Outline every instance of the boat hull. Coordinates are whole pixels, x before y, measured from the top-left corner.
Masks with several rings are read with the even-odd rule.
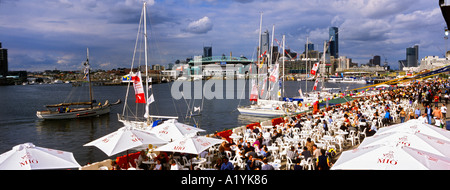
[[[241,108],[237,108],[240,113],[241,114],[245,115],[249,115],[265,117],[274,117],[286,115],[286,113],[281,110],[269,110],[255,109],[243,107],[239,107]]]
[[[38,111],[36,114],[38,118],[42,119],[51,120],[72,119],[80,118],[97,116],[105,114],[108,114],[110,111],[110,106],[112,105],[107,105],[103,106],[98,106],[91,109],[92,108],[88,108],[81,110],[76,110],[69,112],[64,113],[60,113],[55,111]]]

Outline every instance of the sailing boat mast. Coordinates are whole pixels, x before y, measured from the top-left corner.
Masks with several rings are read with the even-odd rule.
[[[89,85],[89,91],[90,105],[91,110],[93,107],[93,101],[92,103],[93,99],[92,89],[91,78],[90,68],[89,59],[89,50],[87,47],[87,59],[85,63],[84,64],[86,70],[87,68],[87,74]],[[86,74],[86,71],[85,72]]]
[[[258,44],[259,43],[258,47],[257,62],[257,67],[260,63],[261,49],[261,36],[262,24],[262,20],[263,12],[261,12],[260,15],[260,21],[259,36],[259,40]]]
[[[283,35],[283,40],[282,38],[283,44],[283,57],[282,55],[283,59],[282,62],[283,66],[283,70],[282,81],[283,85],[282,87],[283,89],[282,98],[285,97],[285,87],[284,89],[285,85],[285,35]]]
[[[272,61],[273,59],[273,50],[274,36],[275,24],[273,24],[272,30],[272,34],[270,50],[269,49],[270,53],[270,58],[268,61],[269,63],[268,68],[267,66],[267,71],[269,71],[269,65],[273,72],[273,69],[275,69]],[[270,86],[270,82],[269,81],[268,89],[266,97],[267,100],[267,96],[268,96],[270,100],[274,99],[271,94],[273,89],[274,88]],[[275,85],[279,85],[277,84],[272,84]],[[279,76],[278,74],[277,76]],[[279,73],[279,70],[278,71]]]
[[[308,77],[308,70],[309,72],[308,68],[308,64],[309,60],[308,59],[309,43],[309,37],[307,37],[306,48],[306,82],[305,87],[306,87],[305,91],[307,94],[308,90],[307,92],[308,89],[307,87]]]
[[[144,1],[143,7],[143,11],[144,29],[144,58],[145,64],[146,82],[146,90],[144,90],[144,92],[146,99],[146,106],[145,111],[146,111],[145,115],[148,116],[149,114],[149,94],[148,89],[149,91],[149,87],[148,80],[149,82],[148,69],[148,57],[147,53],[148,49],[147,38],[148,38],[147,34],[146,11],[146,2]],[[147,117],[147,122],[151,121],[150,120],[150,117]]]
[[[274,36],[275,24],[273,24],[272,31],[271,45],[270,50],[270,60],[269,60],[271,67],[273,63],[273,61],[272,63],[273,57],[273,52]]]

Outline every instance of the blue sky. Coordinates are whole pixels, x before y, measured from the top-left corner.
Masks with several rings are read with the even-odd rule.
[[[323,41],[328,39],[328,28],[332,26],[339,27],[339,53],[353,59],[357,63],[366,63],[375,55],[380,55],[383,62],[385,57],[392,67],[397,68],[399,59],[405,59],[405,48],[419,44],[419,59],[429,55],[437,55],[442,57],[446,49],[444,34],[445,23],[438,5],[438,0],[261,0],[147,0],[150,22],[150,64],[166,64],[189,57],[202,54],[202,45],[213,45],[213,56],[232,53],[236,56],[244,55],[248,58],[255,58],[258,35],[260,12],[263,12],[263,30],[270,30],[275,23],[275,38],[281,40],[283,34],[286,35],[286,45],[296,52],[303,52],[307,36],[315,44],[315,48],[322,50]],[[89,47],[92,67],[107,70],[120,67],[130,67],[142,4],[142,0],[43,0],[35,1],[13,0],[0,0],[0,41],[9,54],[9,70],[41,71],[50,69],[69,70],[81,69],[81,64],[85,59],[86,47]]]

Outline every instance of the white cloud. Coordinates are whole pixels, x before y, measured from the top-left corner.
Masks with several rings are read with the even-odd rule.
[[[204,16],[204,17],[200,19],[189,23],[187,27],[183,30],[189,33],[200,34],[205,34],[213,29],[213,24],[209,18],[210,17]]]
[[[408,28],[412,28],[420,26],[422,27],[424,26],[437,24],[442,21],[440,20],[442,19],[438,19],[442,17],[441,12],[439,8],[434,8],[436,9],[428,10],[419,10],[409,13],[401,14],[397,14],[394,18],[393,22],[395,22],[398,27]]]

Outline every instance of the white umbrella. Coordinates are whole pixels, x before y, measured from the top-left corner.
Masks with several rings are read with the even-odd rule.
[[[167,141],[160,139],[156,135],[143,130],[138,129],[131,127],[122,127],[116,131],[84,145],[85,146],[95,146],[101,150],[109,156],[113,155],[126,150],[139,146],[149,144],[166,144]]]
[[[203,151],[210,147],[221,143],[226,140],[211,138],[203,136],[195,136],[193,137],[185,137],[160,147],[155,150],[156,151],[171,152],[176,152],[194,154],[199,154]]]
[[[0,170],[19,170],[42,169],[55,169],[72,168],[76,168],[80,167],[80,166],[75,159],[72,153],[58,150],[50,149],[46,148],[38,147],[31,143],[25,143],[18,145],[14,146],[11,150],[0,155]]]
[[[331,169],[336,170],[450,170],[450,158],[444,157],[427,152],[408,147],[387,146],[381,145],[374,145],[376,146],[363,147],[343,152],[340,157]]]
[[[365,138],[363,142],[358,147],[366,147],[376,145],[384,145],[401,146],[405,146],[429,152],[438,155],[450,158],[450,141],[448,141],[420,133],[396,132],[392,132],[388,133],[376,134],[374,136]]]
[[[388,88],[391,86],[386,84],[380,84],[382,85],[377,85],[376,88],[387,87]]]
[[[154,127],[150,130],[150,132],[156,134],[162,139],[168,141],[172,141],[183,138],[186,135],[195,134],[199,132],[205,132],[205,130],[197,128],[196,128],[192,126],[177,122],[178,121],[174,119],[170,119],[161,124]]]
[[[418,119],[414,119],[407,121],[407,122],[394,125],[385,127],[378,130],[376,134],[380,134],[392,132],[401,132],[420,133],[425,134],[434,137],[449,141],[450,141],[450,132],[446,130],[437,127],[433,125],[421,123]]]

